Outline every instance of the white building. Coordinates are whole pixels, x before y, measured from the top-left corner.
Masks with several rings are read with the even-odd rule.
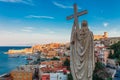
[[[98,41],[96,42],[95,43],[95,53],[101,62],[105,64],[106,65],[109,53],[109,50],[106,49],[106,46],[99,41]]]
[[[67,75],[62,73],[50,73],[50,80],[67,80]]]

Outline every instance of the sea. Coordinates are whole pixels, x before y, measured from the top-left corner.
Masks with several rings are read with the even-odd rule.
[[[14,58],[10,58],[8,54],[4,53],[6,52],[10,49],[14,49],[17,50],[26,48],[30,48],[30,46],[0,46],[0,75],[6,74],[11,72],[12,70],[17,69],[15,68],[21,65],[23,65],[27,63],[27,61],[25,57],[26,56],[22,56]]]

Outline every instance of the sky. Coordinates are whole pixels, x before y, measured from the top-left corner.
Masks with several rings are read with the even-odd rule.
[[[78,7],[78,11],[88,10],[88,14],[84,15],[79,17],[79,25],[81,25],[81,21],[83,20],[87,20],[90,30],[95,34],[101,34],[101,36],[104,32],[108,32],[110,38],[111,37],[116,37],[120,36],[120,0],[0,0],[0,46],[16,46],[29,45],[42,44],[56,42],[69,42],[70,40],[71,31],[74,19],[68,21],[66,20],[66,16],[73,14],[73,4],[76,3]]]

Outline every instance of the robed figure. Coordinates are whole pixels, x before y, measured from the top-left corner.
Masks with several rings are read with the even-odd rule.
[[[70,50],[71,50],[70,59],[70,64],[72,75],[74,80],[92,80],[92,76],[94,68],[94,51],[93,38],[93,34],[88,28],[88,26],[87,21],[83,21],[81,25],[81,29],[77,26],[75,25],[75,21],[72,29],[71,37]]]
[[[93,38],[93,34],[88,28],[87,20],[86,22],[84,19],[84,22],[83,20],[80,28],[79,25],[78,17],[88,13],[87,10],[81,11],[83,12],[78,12],[77,6],[78,5],[74,4],[74,14],[73,14],[69,16],[67,16],[67,20],[70,20],[74,18],[74,24],[73,24],[71,36],[70,47],[71,52],[70,53],[70,64],[72,75],[74,80],[92,80],[92,76],[95,65],[93,64],[95,64],[94,59],[94,47]]]

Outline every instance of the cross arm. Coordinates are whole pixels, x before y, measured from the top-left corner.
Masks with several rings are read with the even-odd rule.
[[[81,12],[79,12],[77,13],[77,17],[80,16],[81,16],[88,13],[88,12],[89,11],[85,10]],[[70,15],[69,17],[68,15],[66,19],[69,20],[75,17],[73,16],[75,15]]]

